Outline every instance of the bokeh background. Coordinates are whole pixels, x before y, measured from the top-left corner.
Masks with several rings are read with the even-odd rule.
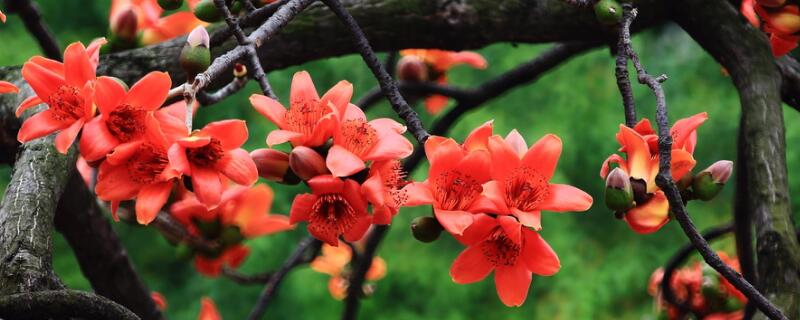
[[[410,235],[409,222],[416,216],[431,214],[428,207],[404,208],[397,216],[378,254],[388,262],[388,275],[378,283],[375,294],[362,302],[361,319],[655,319],[652,300],[646,291],[649,275],[687,241],[677,224],[672,222],[653,235],[635,235],[602,204],[603,180],[597,175],[602,161],[618,148],[614,136],[624,116],[614,78],[614,62],[607,49],[598,49],[567,62],[531,85],[522,86],[466,115],[451,129],[451,136],[461,140],[473,128],[493,118],[496,133],[504,134],[516,127],[530,143],[547,133],[559,135],[565,146],[554,181],[575,185],[590,193],[597,203],[585,213],[544,213],[542,235],[559,254],[563,269],[553,277],[535,277],[526,304],[519,308],[505,308],[497,298],[491,278],[473,285],[455,285],[448,275],[450,264],[463,248],[449,236],[428,245],[416,241]],[[677,27],[668,25],[639,34],[633,41],[649,71],[670,75],[665,85],[672,121],[703,111],[709,112],[709,121],[698,130],[697,171],[720,159],[735,159],[739,106],[737,93],[719,65]],[[224,278],[205,278],[196,272],[191,262],[178,260],[174,248],[154,230],[118,222],[114,226],[122,238],[138,271],[152,290],[162,292],[170,303],[166,315],[173,319],[196,319],[202,295],[213,298],[225,319],[242,319],[249,312],[262,286],[242,286]],[[290,274],[267,310],[267,319],[336,319],[340,314],[343,304],[331,298],[327,290],[328,277],[303,266]],[[76,41],[86,42],[107,32],[108,1],[39,0],[45,17],[63,45]],[[287,99],[291,75],[298,70],[309,70],[320,92],[343,79],[355,84],[355,99],[376,86],[376,82],[358,56],[347,56],[318,61],[269,73],[270,81],[282,99]],[[548,45],[498,44],[478,50],[490,62],[487,71],[458,67],[449,76],[454,85],[474,86],[536,56]],[[220,119],[238,118],[247,120],[250,136],[246,149],[264,148],[264,138],[275,127],[253,110],[246,98],[259,90],[253,82],[245,90],[217,105],[200,111],[197,125]],[[306,234],[304,225],[291,232],[249,240],[253,252],[239,271],[253,273],[275,269],[293,249],[297,240]],[[0,25],[0,66],[19,65],[40,50],[13,14],[5,25]],[[727,186],[718,198],[710,202],[690,202],[689,209],[699,228],[704,229],[731,221],[733,186]],[[800,114],[785,106],[787,150],[791,195],[800,193],[800,126]],[[55,270],[70,288],[91,290],[64,239],[55,234]],[[305,188],[270,184],[277,193],[273,212],[288,213],[293,196]],[[640,117],[654,115],[654,99],[644,86],[634,85]],[[394,116],[385,101],[369,111],[371,117]],[[12,169],[5,164],[0,167],[0,191],[4,190]],[[720,250],[735,253],[731,236],[713,244]],[[423,179],[428,166],[422,165],[410,178]],[[800,212],[800,197],[792,197],[794,213]],[[436,119],[421,112],[427,125]]]

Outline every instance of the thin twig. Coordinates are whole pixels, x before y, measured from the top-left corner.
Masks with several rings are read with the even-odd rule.
[[[182,86],[184,87],[183,94],[184,100],[186,105],[185,120],[185,125],[187,129],[187,132],[191,134],[192,130],[194,109],[193,107],[195,99],[195,94],[197,91],[193,88],[191,84],[187,82]]]
[[[48,58],[60,61],[63,59],[60,47],[54,35],[43,20],[39,8],[34,1],[26,0],[6,0],[6,7],[8,11],[19,15],[29,33],[36,39],[44,54]]]
[[[365,280],[366,275],[372,264],[376,252],[380,243],[387,233],[389,229],[389,225],[376,225],[369,234],[366,239],[366,243],[363,254],[359,255],[359,259],[354,260],[353,271],[349,281],[345,303],[345,309],[343,313],[342,319],[347,320],[356,320],[359,307],[359,301],[363,294],[362,288]]]
[[[215,241],[211,241],[192,235],[182,224],[177,221],[167,212],[161,211],[158,214],[151,224],[161,232],[167,238],[175,242],[188,244],[191,247],[206,252],[212,252],[219,248],[219,244]]]
[[[260,284],[264,284],[268,282],[273,274],[272,272],[267,272],[251,275],[245,275],[240,273],[234,269],[227,266],[223,266],[222,271],[222,275],[227,278],[239,284],[245,285]]]
[[[234,77],[233,80],[223,87],[212,93],[209,93],[205,91],[198,92],[196,95],[197,100],[202,106],[206,106],[215,104],[232,95],[244,88],[247,82],[247,77]]]
[[[311,237],[306,237],[298,243],[298,245],[294,252],[287,258],[283,264],[270,278],[264,287],[254,307],[249,314],[247,319],[254,320],[261,318],[265,310],[266,306],[276,292],[278,287],[287,274],[295,267],[302,264],[309,257],[304,254],[311,248],[313,252],[318,250],[313,248],[319,248],[321,242]],[[312,256],[316,256],[315,252]]]

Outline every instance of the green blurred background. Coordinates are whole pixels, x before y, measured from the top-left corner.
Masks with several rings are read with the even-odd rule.
[[[563,267],[555,277],[535,277],[526,304],[519,308],[505,308],[497,298],[491,278],[472,285],[454,285],[448,274],[450,264],[463,247],[447,235],[431,245],[418,242],[411,237],[408,223],[416,216],[429,214],[429,207],[405,208],[398,214],[378,254],[388,262],[388,275],[377,284],[376,294],[363,302],[361,319],[590,319],[654,319],[652,298],[645,292],[649,275],[687,241],[677,224],[671,223],[653,235],[637,235],[602,206],[603,181],[597,176],[602,161],[618,148],[613,136],[623,118],[620,98],[614,80],[614,62],[607,49],[599,49],[569,61],[533,84],[520,87],[468,114],[453,127],[450,135],[461,140],[473,127],[493,118],[496,133],[504,134],[516,127],[530,143],[547,133],[557,134],[565,145],[554,182],[573,184],[590,193],[597,201],[592,209],[584,213],[545,213],[542,234],[558,253]],[[739,111],[738,95],[718,65],[678,27],[665,26],[637,36],[634,43],[650,72],[667,74],[670,78],[665,87],[672,121],[707,110],[710,119],[699,130],[697,171],[720,159],[734,159]],[[213,298],[225,319],[244,319],[262,287],[238,285],[224,278],[210,279],[198,274],[191,263],[177,260],[174,249],[155,230],[119,223],[116,227],[137,269],[151,289],[163,293],[169,301],[168,317],[174,319],[196,319],[201,295]],[[301,266],[286,278],[280,291],[267,310],[267,319],[338,319],[343,304],[331,298],[326,288],[328,277]],[[40,0],[45,17],[63,45],[75,41],[87,42],[107,32],[107,1],[78,1]],[[270,80],[277,93],[286,100],[292,73],[308,69],[321,92],[343,79],[354,83],[356,99],[377,85],[359,57],[349,56],[324,60],[270,73]],[[498,44],[479,50],[489,62],[489,70],[477,70],[459,66],[450,74],[453,84],[472,87],[529,59],[548,46]],[[246,98],[259,90],[252,82],[246,89],[218,105],[199,112],[198,126],[205,122],[231,118],[246,119],[251,133],[246,149],[263,148],[265,135],[275,127],[251,108]],[[304,225],[294,231],[247,241],[253,252],[240,270],[245,274],[275,269],[293,249],[296,241],[306,233]],[[18,65],[40,51],[17,17],[11,15],[6,25],[0,25],[0,65]],[[730,221],[733,187],[729,186],[712,202],[692,202],[688,208],[701,230]],[[55,237],[55,270],[70,288],[90,290],[66,242],[58,233]],[[800,191],[798,142],[800,138],[800,114],[786,107],[787,154],[792,195]],[[271,184],[277,193],[273,212],[288,213],[292,197],[303,188]],[[634,86],[641,116],[653,116],[655,103],[646,87]],[[370,117],[394,116],[385,101],[370,111]],[[0,190],[4,190],[12,169],[3,165],[0,169]],[[735,253],[730,237],[713,244],[719,249]],[[425,166],[410,175],[414,178],[424,179]],[[792,197],[794,213],[800,211],[800,197]],[[427,125],[435,119],[423,113]]]

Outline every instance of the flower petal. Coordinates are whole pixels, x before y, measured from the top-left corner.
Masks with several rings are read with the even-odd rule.
[[[696,164],[696,161],[693,157],[691,153],[685,150],[681,149],[673,149],[671,153],[671,173],[674,180],[677,181],[679,180],[692,170]]]
[[[312,210],[313,205],[317,202],[317,196],[310,194],[297,194],[294,199],[290,211],[290,223],[295,224],[302,221],[307,221]]]
[[[496,164],[503,164],[501,165],[496,165],[491,167],[491,178],[497,181],[504,181],[520,166],[521,158],[515,149],[499,136],[495,135],[488,139],[488,144],[491,156],[491,161]]]
[[[272,130],[268,135],[266,139],[266,143],[270,148],[276,145],[284,143],[291,140],[293,144],[298,145],[302,145],[302,143],[294,143],[301,140],[299,139],[304,137],[303,134],[297,132],[285,130]]]
[[[290,104],[293,108],[296,104],[298,106],[309,103],[317,103],[320,99],[308,72],[304,71],[301,71],[294,74],[293,77],[290,90]]]
[[[333,145],[330,149],[326,158],[326,165],[333,175],[339,177],[344,177],[352,175],[365,168],[365,162],[356,155],[339,145]]]
[[[126,166],[115,166],[106,161],[101,164],[98,173],[98,179],[95,191],[99,198],[106,201],[120,201],[132,199],[136,196],[140,189],[141,185],[133,181]]]
[[[511,146],[513,150],[517,153],[519,159],[521,159],[527,151],[528,147],[526,142],[523,136],[514,128],[505,138],[506,143]]]
[[[311,178],[307,183],[314,194],[318,195],[332,193],[343,193],[345,186],[345,181],[337,177],[330,175],[322,175]]]
[[[217,139],[221,142],[223,149],[228,150],[239,148],[247,141],[248,135],[248,130],[245,121],[236,119],[232,120],[227,120],[212,122],[206,125],[201,131]]]
[[[65,81],[62,76],[51,70],[49,70],[38,64],[32,63],[29,61],[24,64],[21,72],[24,79],[25,79],[39,98],[46,99],[60,88],[60,86],[64,85]]]
[[[673,148],[679,148],[684,149],[690,153],[693,153],[696,140],[696,129],[705,122],[708,118],[707,112],[701,112],[690,117],[676,121],[670,131],[670,133],[673,138]],[[694,141],[691,137],[695,137]]]
[[[552,177],[558,162],[562,149],[562,143],[559,137],[552,134],[548,134],[543,137],[534,144],[526,153],[522,160],[522,164],[541,173],[548,180]]]
[[[542,229],[541,222],[541,211],[533,211],[529,212],[520,210],[516,208],[512,208],[512,214],[519,219],[520,223],[525,226],[532,228],[537,231]]]
[[[486,239],[489,234],[496,229],[498,225],[497,220],[485,214],[473,214],[473,223],[464,231],[462,235],[454,235],[455,238],[461,243],[466,246],[472,246]]]
[[[326,92],[321,99],[320,103],[324,106],[332,105],[334,109],[338,114],[342,114],[348,106],[352,98],[353,90],[353,85],[346,81],[342,80],[333,87]]]
[[[23,112],[30,108],[38,105],[44,102],[38,96],[34,95],[25,99],[17,108],[16,112],[15,110],[15,115],[18,117],[22,116]]]
[[[628,173],[632,177],[649,181],[651,173],[651,156],[649,147],[646,141],[635,131],[621,124],[618,138],[625,149],[627,156]]]
[[[82,156],[88,161],[96,161],[103,158],[117,146],[120,142],[111,134],[102,118],[98,116],[93,119],[86,124],[83,129],[83,134],[79,142],[80,151]]]
[[[72,122],[61,120],[59,120],[54,116],[53,111],[48,109],[34,115],[23,122],[18,132],[17,138],[22,144],[32,140],[45,136],[68,127],[72,124]]]
[[[435,94],[428,97],[424,100],[426,110],[432,115],[435,115],[441,112],[448,104],[449,100],[446,96]]]
[[[285,117],[286,111],[285,107],[275,100],[266,96],[257,94],[254,94],[250,96],[249,100],[251,104],[256,110],[279,128],[283,128],[285,125]]]
[[[80,132],[84,124],[83,120],[78,120],[68,127],[57,134],[55,141],[55,146],[57,151],[63,154],[66,154]]]
[[[491,179],[490,173],[492,167],[491,158],[488,151],[483,150],[476,150],[468,153],[456,166],[456,170],[475,179],[478,183],[483,184]]]
[[[494,266],[484,255],[480,244],[468,247],[460,253],[453,263],[450,270],[450,275],[453,281],[458,284],[468,284],[483,280],[487,276],[489,275],[494,268]]]
[[[179,144],[175,142],[168,150],[168,158],[170,163],[176,170],[185,175],[191,176],[192,173],[191,169],[191,165],[186,155],[186,149]]]
[[[144,185],[139,192],[136,199],[136,215],[138,223],[146,225],[153,221],[161,209],[166,203],[171,191],[173,183],[171,181]]]
[[[495,271],[495,284],[498,296],[503,303],[507,306],[521,306],[527,298],[527,294],[532,280],[531,272],[520,264],[513,266],[498,266]]]
[[[9,82],[4,81],[0,81],[0,94],[17,93],[19,92],[19,89],[13,84]]]
[[[493,133],[493,120],[491,120],[486,122],[482,125],[473,130],[466,138],[463,144],[463,148],[468,151],[476,150],[479,149],[488,150],[488,139]]]
[[[592,197],[587,193],[573,186],[562,184],[549,184],[549,197],[542,202],[538,207],[541,210],[561,212],[566,211],[578,211],[580,212],[588,210],[591,206],[593,202]]]
[[[525,239],[521,257],[527,268],[532,272],[538,275],[547,276],[553,275],[559,271],[560,267],[560,262],[558,256],[550,246],[538,233],[528,229],[523,229],[523,235]]]
[[[195,194],[199,201],[209,207],[214,207],[220,203],[222,191],[222,185],[219,174],[216,170],[205,167],[192,165],[192,184]]]
[[[69,45],[64,52],[64,58],[65,80],[67,84],[77,87],[82,87],[87,82],[95,79],[95,68],[86,52],[85,47],[80,42],[76,42]]]
[[[669,204],[665,195],[662,191],[657,191],[652,198],[643,204],[638,205],[626,212],[624,219],[635,232],[643,234],[651,233],[658,230],[669,221]]]
[[[125,89],[113,78],[103,76],[97,79],[95,87],[95,102],[101,113],[107,116],[121,105],[126,95]]]
[[[450,233],[456,235],[462,235],[465,229],[466,229],[474,222],[473,214],[465,211],[455,211],[439,209],[434,208],[434,212],[437,219],[444,228],[446,230]]]
[[[168,74],[164,72],[155,71],[149,73],[132,86],[124,100],[124,103],[149,111],[153,111],[159,108],[165,102],[171,86],[171,80]]]
[[[255,183],[258,179],[258,171],[254,162],[246,150],[240,148],[228,151],[226,156],[219,160],[216,165],[218,170],[227,177],[236,183],[242,185],[249,186]]]
[[[416,182],[412,182],[407,185],[400,190],[407,195],[407,199],[403,206],[415,206],[431,204],[435,201],[432,193],[429,186],[425,183]]]

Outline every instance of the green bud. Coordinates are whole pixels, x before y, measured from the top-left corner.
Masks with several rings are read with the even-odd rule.
[[[618,24],[622,20],[622,16],[623,10],[619,3],[614,0],[600,0],[594,7],[595,14],[598,20],[602,23],[608,25],[613,25]]]
[[[242,234],[238,226],[229,226],[224,228],[220,236],[221,242],[224,246],[234,245],[239,243],[244,240],[244,236]]]
[[[617,212],[622,212],[626,211],[634,206],[634,196],[629,175],[623,170],[619,168],[614,168],[608,175],[606,179],[605,200],[606,205],[608,208]]]
[[[231,13],[235,15],[240,13],[242,8],[242,6],[241,1],[235,1],[230,7],[230,9]],[[247,0],[242,0],[245,1]]]
[[[211,55],[209,47],[209,37],[207,32],[204,27],[198,26],[191,32],[187,38],[187,42],[182,49],[179,59],[180,64],[184,71],[186,72],[189,79],[193,78],[198,74],[203,72],[208,68],[211,63]]]
[[[158,0],[158,2],[159,6],[165,10],[175,10],[180,8],[183,4],[183,0]]]
[[[716,162],[704,170],[697,174],[694,178],[692,186],[695,197],[705,201],[713,199],[722,189],[732,174],[733,166],[733,161],[721,160]]]
[[[220,11],[216,7],[213,0],[202,0],[198,2],[194,9],[194,14],[198,19],[202,21],[211,23],[220,21],[222,19],[222,15]]]
[[[434,241],[438,239],[443,229],[443,228],[435,217],[427,216],[420,216],[411,221],[411,228],[413,236],[418,240],[422,242],[429,243]]]
[[[194,249],[189,246],[185,244],[181,243],[176,246],[175,254],[178,260],[187,261],[193,258],[195,253]]]

